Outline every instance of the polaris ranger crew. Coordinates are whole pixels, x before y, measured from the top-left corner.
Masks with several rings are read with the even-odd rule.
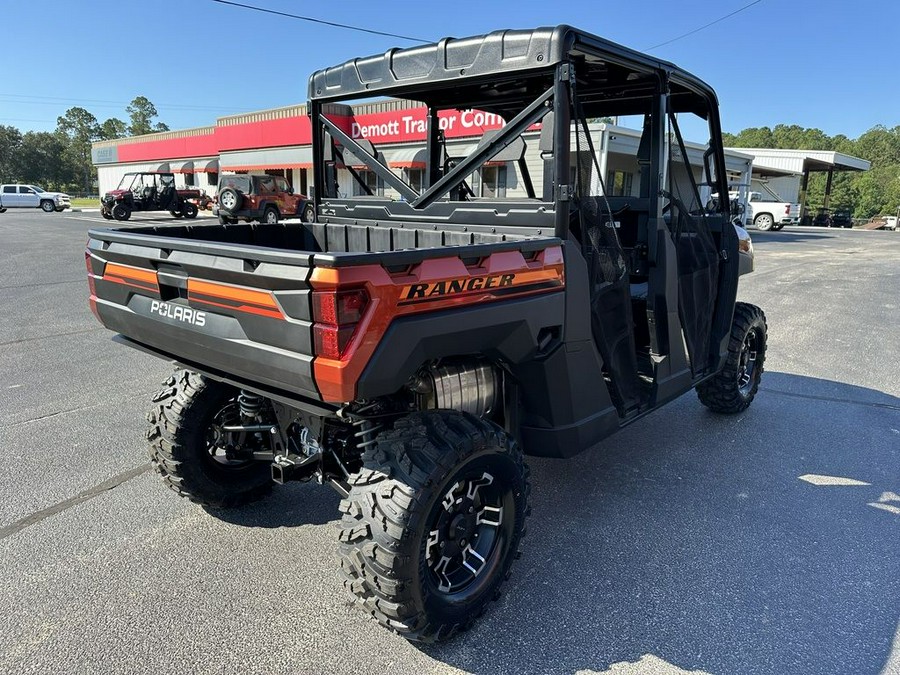
[[[767,324],[760,308],[735,301],[740,272],[752,270],[752,247],[745,232],[731,224],[728,201],[708,198],[727,191],[717,100],[711,87],[675,66],[565,25],[456,39],[356,59],[312,74],[309,81],[316,222],[92,229],[86,253],[92,310],[119,341],[176,363],[179,368],[153,399],[148,436],[151,460],[168,487],[208,507],[235,507],[265,496],[277,483],[310,479],[333,486],[343,497],[339,548],[344,585],[361,608],[387,627],[415,641],[441,641],[470,624],[496,596],[519,551],[529,510],[529,475],[524,455],[569,458],[695,387],[702,403],[720,413],[740,413],[757,393],[765,357]],[[424,179],[414,186],[393,172],[369,140],[353,139],[340,102],[399,96],[424,105],[427,140]],[[628,115],[643,125],[630,189],[607,183],[590,136],[591,118]],[[466,157],[451,156],[440,126],[441,114],[472,109],[504,119],[503,128],[486,133]],[[502,162],[516,178],[519,196],[481,197],[472,187],[487,162]],[[685,143],[680,129],[686,117],[709,130],[706,147]],[[384,196],[374,194],[359,162],[388,189]]]

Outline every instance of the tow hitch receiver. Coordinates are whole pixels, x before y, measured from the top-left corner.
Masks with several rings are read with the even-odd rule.
[[[317,471],[322,455],[318,453],[304,457],[295,454],[283,455],[276,455],[271,467],[272,479],[275,483],[282,484],[291,481],[298,481],[309,480]]]

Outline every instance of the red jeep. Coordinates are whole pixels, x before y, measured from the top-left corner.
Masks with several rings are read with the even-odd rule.
[[[312,222],[314,213],[312,204],[305,195],[295,194],[285,178],[279,176],[239,174],[221,176],[218,185],[218,216],[220,224],[234,224],[240,220],[265,222],[270,224],[277,223],[281,218],[298,216],[306,222]]]

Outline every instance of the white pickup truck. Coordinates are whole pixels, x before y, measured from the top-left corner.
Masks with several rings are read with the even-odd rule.
[[[751,222],[759,231],[781,230],[785,225],[799,225],[801,208],[799,203],[784,202],[781,197],[764,185],[762,186],[768,194],[752,191],[748,192],[746,219],[748,226]]]
[[[0,185],[0,214],[9,208],[40,208],[46,212],[61,211],[70,207],[70,196],[64,193],[46,191],[37,185],[19,184]]]

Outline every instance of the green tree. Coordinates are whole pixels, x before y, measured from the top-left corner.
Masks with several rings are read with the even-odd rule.
[[[18,180],[18,165],[19,151],[22,140],[22,134],[16,127],[10,126],[0,126],[0,182],[4,182],[8,181],[12,182]]]
[[[879,124],[861,135],[855,142],[855,148],[859,156],[872,162],[873,168],[895,164],[900,164],[900,126],[889,129]]]
[[[133,99],[126,109],[130,119],[130,123],[128,127],[128,134],[132,136],[141,135],[169,130],[169,127],[163,123],[154,123],[153,120],[158,116],[158,112],[153,103],[143,96],[138,96]]]
[[[60,133],[44,132],[28,132],[23,135],[20,151],[19,170],[19,180],[28,183],[40,184],[51,189],[64,189],[67,185],[77,182],[78,178],[75,168],[67,158],[68,139]]]
[[[100,126],[99,131],[99,140],[111,140],[126,137],[128,134],[128,127],[127,123],[115,117],[106,119]]]
[[[84,108],[74,107],[67,110],[65,114],[57,119],[57,132],[67,139],[67,146],[63,157],[71,162],[75,170],[80,188],[85,192],[91,191],[95,171],[91,159],[91,143],[99,138],[100,128],[95,116]]]
[[[735,141],[730,145],[733,147],[745,147],[750,148],[754,147],[763,148],[772,148],[776,147],[775,138],[771,129],[767,127],[749,128],[743,130],[733,137]]]

